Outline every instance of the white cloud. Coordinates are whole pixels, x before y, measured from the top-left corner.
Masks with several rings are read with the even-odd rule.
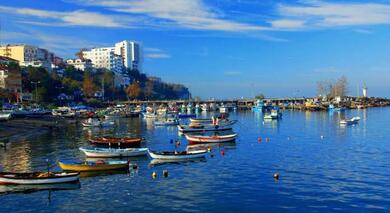
[[[171,56],[169,54],[162,50],[158,48],[147,47],[144,49],[146,53],[145,52],[145,57],[151,59],[164,59],[171,58]]]
[[[270,22],[273,28],[278,29],[296,29],[303,28],[305,23],[301,20],[293,20],[285,19],[281,19],[279,20],[275,20]]]
[[[224,19],[222,15],[208,7],[200,0],[145,0],[141,1],[131,0],[74,0],[71,2],[76,2],[80,4],[84,4],[108,8],[114,11],[132,14],[142,14],[155,19],[167,21],[162,24],[170,25],[168,24],[178,25],[185,28],[204,30],[231,31],[258,31],[268,29],[265,27]]]
[[[386,4],[362,3],[329,3],[321,1],[304,1],[303,5],[293,6],[292,5],[280,4],[277,9],[279,13],[284,19],[287,18],[305,22],[306,27],[334,27],[345,26],[368,25],[390,24],[390,5]]]
[[[156,59],[166,59],[172,57],[168,54],[164,53],[149,53],[145,54],[146,59],[147,58]]]
[[[48,26],[52,25],[61,26],[85,26],[108,27],[127,27],[127,24],[125,22],[121,21],[121,17],[117,17],[109,15],[106,15],[94,12],[90,12],[82,10],[70,11],[66,12],[50,11],[34,9],[26,8],[17,8],[0,6],[0,12],[4,13],[13,14],[24,16],[30,16],[38,18],[41,21],[20,21],[23,22],[27,22],[31,24],[40,25],[44,25]],[[128,18],[126,21],[129,22]]]

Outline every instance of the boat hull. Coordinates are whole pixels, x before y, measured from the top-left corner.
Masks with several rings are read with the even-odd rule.
[[[182,160],[198,158],[203,158],[206,156],[207,152],[208,151],[198,151],[187,154],[182,154],[184,155],[178,154],[165,154],[149,151],[148,152],[151,158],[155,159],[168,160]]]
[[[232,135],[224,136],[199,136],[185,135],[186,139],[190,142],[195,143],[215,143],[230,142],[235,141],[236,138],[236,134]]]
[[[59,164],[60,168],[66,171],[76,171],[80,172],[95,171],[117,170],[121,170],[128,169],[129,165],[128,163],[118,164],[104,164],[100,165],[94,164],[95,165],[81,164],[68,164],[61,162],[59,162]]]
[[[9,175],[0,175],[0,185],[28,185],[49,184],[55,184],[71,182],[75,182],[79,180],[79,173],[57,173],[59,174],[63,174],[62,176],[58,176],[40,177],[27,178],[17,177],[12,177]],[[15,173],[8,173],[11,174],[17,174]]]
[[[80,149],[87,157],[96,158],[101,158],[126,157],[130,157],[146,155],[148,149],[146,148],[142,148],[118,149],[102,148],[88,149],[84,148],[80,148]]]

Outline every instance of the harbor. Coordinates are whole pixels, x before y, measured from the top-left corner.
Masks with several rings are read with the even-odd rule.
[[[177,125],[153,125],[159,118],[147,118],[143,115],[127,117],[109,117],[115,124],[111,126],[83,127],[82,123],[89,118],[55,118],[69,122],[59,128],[38,127],[46,130],[30,137],[8,142],[5,149],[0,149],[0,163],[2,171],[25,172],[42,171],[61,172],[63,168],[79,171],[76,162],[99,162],[124,163],[122,167],[111,170],[107,168],[81,173],[79,182],[43,187],[27,185],[24,190],[17,187],[0,186],[2,204],[6,203],[5,210],[16,210],[16,202],[25,205],[30,202],[30,209],[38,211],[65,208],[69,211],[107,209],[106,202],[110,202],[116,210],[139,211],[143,210],[180,211],[196,207],[196,211],[227,211],[238,207],[250,211],[261,209],[275,210],[282,206],[296,211],[328,209],[363,210],[369,211],[387,208],[382,202],[389,192],[386,183],[389,163],[386,159],[387,148],[386,141],[387,136],[378,132],[386,132],[388,128],[385,124],[390,113],[388,106],[362,109],[347,109],[343,111],[319,111],[280,109],[281,116],[277,119],[266,119],[267,112],[248,110],[229,111],[228,119],[235,122],[228,132],[179,134]],[[96,157],[96,153],[113,153],[115,141],[110,142],[111,148],[91,148],[91,139],[105,138],[130,138],[139,137],[141,142],[135,146],[146,148],[137,156],[123,156],[118,158]],[[207,111],[196,113],[194,118],[179,118],[180,125],[207,123],[220,116],[220,112]],[[202,154],[193,158],[169,157],[168,151],[175,157],[186,151]],[[341,120],[355,116],[361,118],[359,122],[349,125],[340,125]],[[20,118],[0,123],[21,123],[29,118]],[[85,204],[99,200],[93,207]],[[162,159],[156,155],[160,152],[165,152]],[[138,148],[127,148],[132,154]],[[125,146],[125,140],[121,139],[120,146]],[[230,201],[220,203],[216,198]],[[31,120],[48,120],[43,117]],[[224,126],[223,118],[218,125]],[[147,154],[146,149],[156,154]],[[212,200],[215,205],[207,205]],[[121,149],[121,156],[126,148]],[[375,162],[370,158],[375,155]],[[31,192],[21,194],[15,192]],[[270,199],[274,205],[269,205]]]

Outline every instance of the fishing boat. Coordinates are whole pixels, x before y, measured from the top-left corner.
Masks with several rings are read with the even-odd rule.
[[[100,137],[89,139],[89,142],[94,145],[105,147],[116,148],[116,147],[125,148],[129,148],[140,147],[142,139],[144,138],[135,137],[137,138],[127,137],[121,138],[113,137],[109,137],[105,136],[107,137]]]
[[[40,191],[48,190],[53,191],[72,190],[79,189],[80,187],[80,182],[78,181],[73,181],[75,182],[58,183],[52,184],[48,184],[20,185],[0,185],[0,195],[4,194],[19,193],[30,193]]]
[[[278,119],[282,117],[282,113],[281,113],[277,110],[276,109],[272,109],[271,112],[271,113],[264,115],[264,119],[270,120],[271,119]]]
[[[346,119],[340,120],[340,124],[343,125],[348,125],[357,124],[360,120],[362,118],[358,117],[354,117],[350,119]]]
[[[87,147],[82,147],[78,149],[84,152],[87,157],[101,158],[120,157],[129,157],[146,155],[147,153],[148,148],[131,148],[119,149],[107,148]]]
[[[211,123],[212,121],[212,119],[210,118],[191,118],[189,119],[191,123]]]
[[[235,141],[237,134],[221,135],[206,136],[200,135],[190,135],[186,134],[185,136],[188,141],[194,143],[213,143],[230,142]]]
[[[178,129],[180,133],[198,132],[215,131],[221,131],[232,130],[232,125],[237,122],[235,121],[227,121],[222,124],[218,125],[206,124],[198,124],[182,125],[178,125]]]
[[[113,121],[108,121],[110,120],[104,121],[97,120],[90,118],[82,122],[82,126],[85,127],[110,127],[115,125],[115,122]]]
[[[207,151],[207,150],[186,151],[176,152],[165,151],[161,152],[147,150],[151,158],[155,159],[172,160],[186,159],[201,158],[205,157],[208,152]]]
[[[7,121],[11,119],[12,115],[12,113],[10,112],[0,112],[0,121]]]
[[[65,170],[66,171],[76,171],[80,172],[95,171],[116,170],[121,170],[128,169],[129,167],[129,162],[127,161],[111,160],[86,161],[84,162],[72,160],[62,160],[58,162],[58,163],[61,169]]]
[[[65,172],[45,172],[23,173],[1,172],[0,173],[0,185],[20,185],[24,184],[28,185],[43,184],[54,184],[61,183],[74,182],[79,180],[79,173],[75,172],[71,173]]]
[[[156,126],[168,126],[177,125],[179,124],[179,120],[174,118],[167,118],[166,120],[160,121],[155,121],[154,124]]]

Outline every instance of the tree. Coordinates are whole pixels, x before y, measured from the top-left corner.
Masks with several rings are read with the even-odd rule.
[[[7,90],[2,88],[0,88],[0,99],[7,99],[8,101],[9,102],[10,102],[12,98],[12,94]]]
[[[86,95],[88,97],[92,97],[95,91],[96,85],[95,85],[91,76],[89,73],[85,73],[84,76],[83,85],[83,89],[84,95]]]
[[[85,48],[80,49],[77,53],[76,51],[75,55],[76,57],[80,59],[84,60],[83,53],[83,51],[87,51],[87,49]]]
[[[255,98],[256,99],[262,100],[265,99],[265,95],[261,93],[261,94],[256,95]]]
[[[134,81],[136,82],[134,82],[127,87],[126,92],[127,96],[133,98],[133,99],[137,98],[140,94],[141,91],[138,82]]]
[[[152,97],[153,93],[154,85],[153,81],[147,80],[145,85],[145,89],[144,91],[145,97],[150,99]]]

